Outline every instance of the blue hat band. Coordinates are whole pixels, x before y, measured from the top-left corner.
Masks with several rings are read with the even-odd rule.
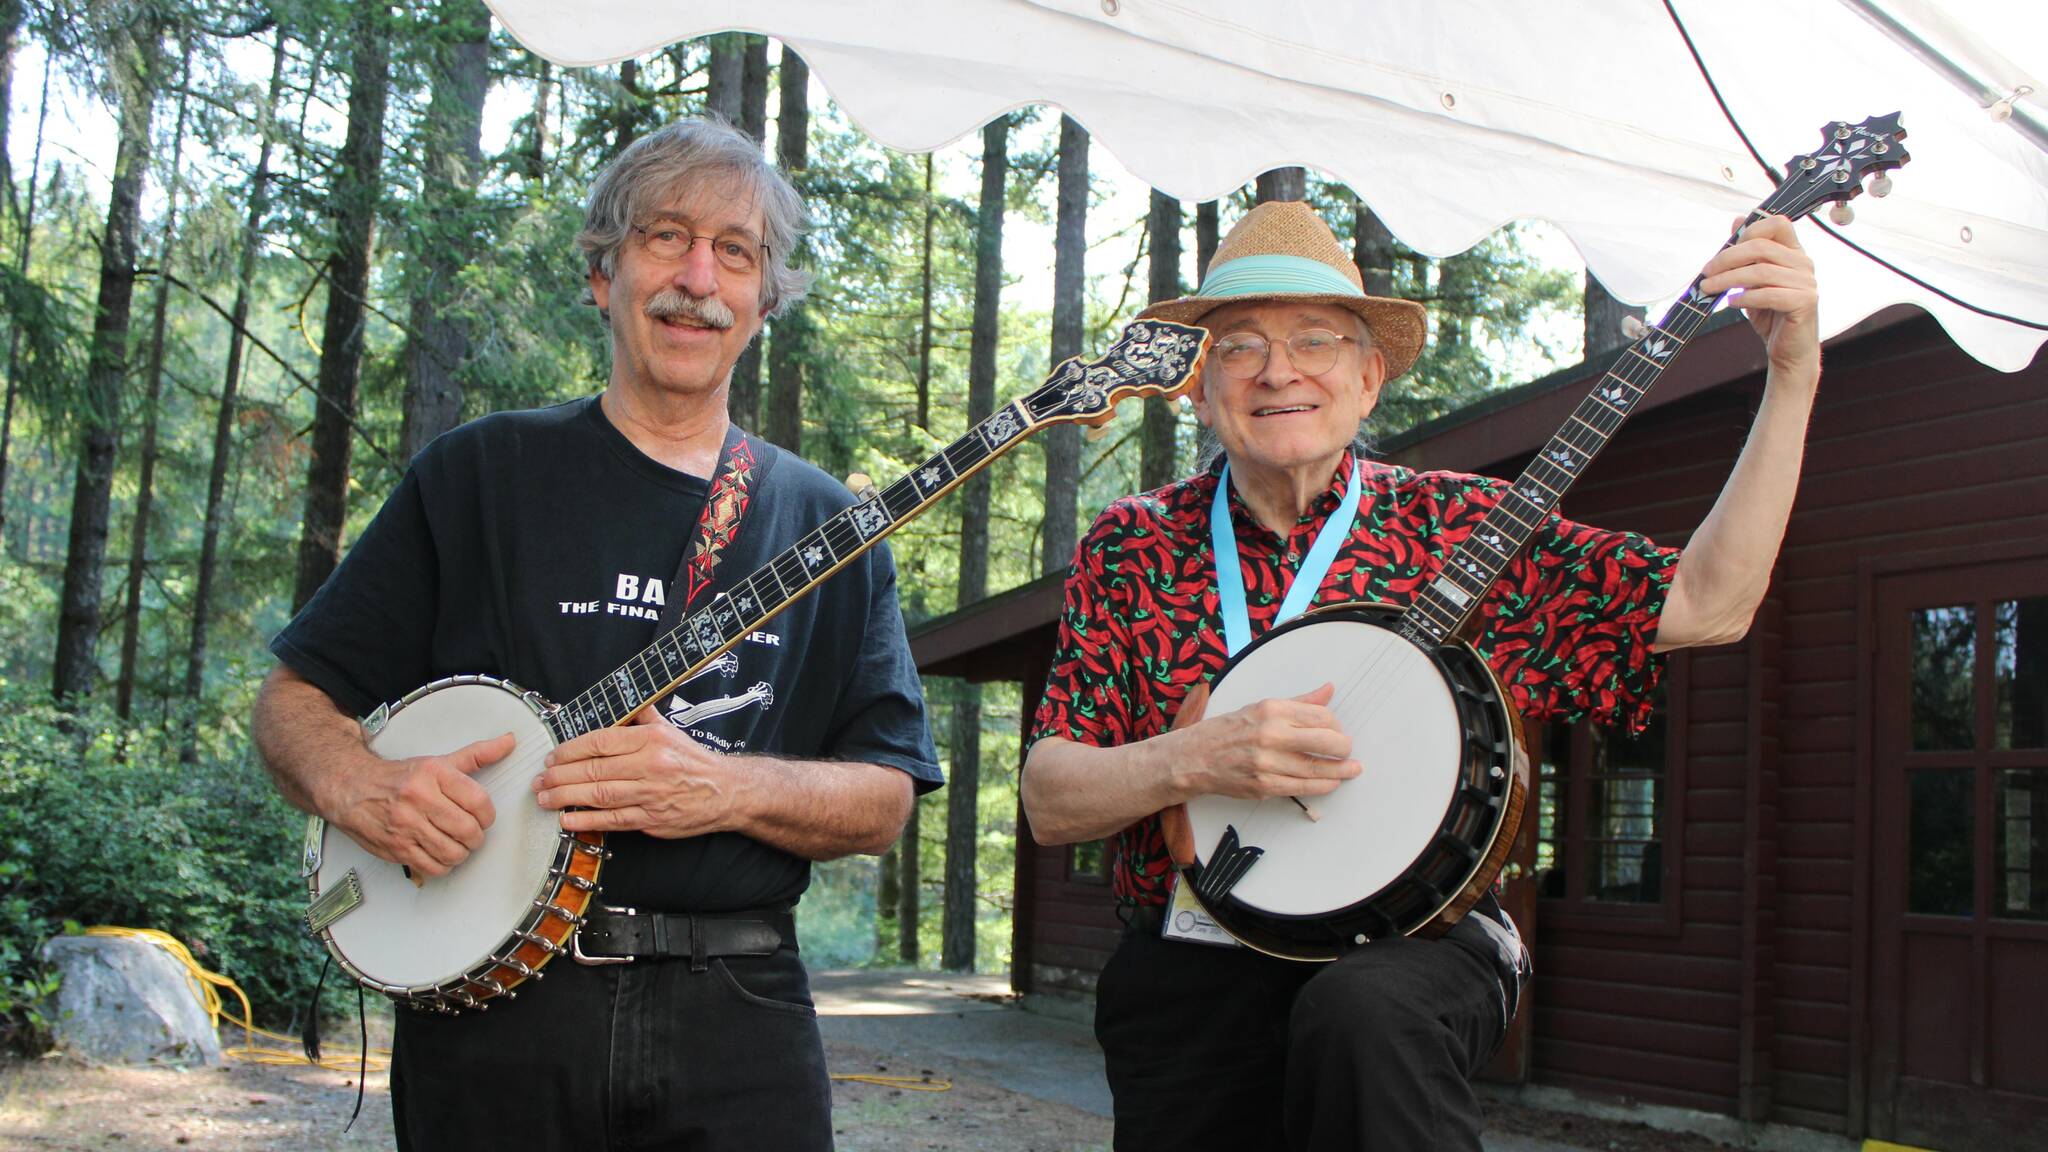
[[[1345,296],[1363,298],[1365,294],[1338,271],[1324,263],[1303,257],[1280,254],[1263,254],[1237,258],[1213,268],[1197,293],[1201,298],[1228,298],[1288,294]]]

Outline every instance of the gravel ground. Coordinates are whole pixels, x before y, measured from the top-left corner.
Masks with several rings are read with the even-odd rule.
[[[873,971],[816,974],[813,981],[832,1073],[949,1080],[950,1090],[934,1092],[843,1079],[834,1083],[836,1145],[841,1152],[1079,1152],[1108,1151],[1112,1130],[1098,1055],[1087,1027],[1017,1011],[1001,978]],[[93,1067],[63,1057],[28,1061],[0,1058],[0,1150],[215,1149],[230,1152],[393,1148],[387,1076],[371,1072],[360,1120],[343,1133],[356,1094],[355,1073],[306,1066],[274,1066],[235,1062],[213,1069]],[[1488,1152],[1708,1152],[1729,1147],[1704,1137],[1656,1130],[1637,1123],[1532,1108],[1495,1095],[1485,1100]],[[329,1032],[330,1052],[353,1052],[353,1028]],[[372,1043],[388,1038],[388,1011],[372,1015]]]

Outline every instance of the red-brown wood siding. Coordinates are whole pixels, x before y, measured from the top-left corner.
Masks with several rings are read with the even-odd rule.
[[[1600,930],[1583,916],[1538,916],[1535,1079],[1579,1089],[1860,1133],[1863,969],[1857,961],[1861,862],[1857,861],[1858,781],[1858,566],[1868,558],[2048,533],[2048,365],[2009,375],[1987,370],[1951,347],[1928,320],[1914,320],[1830,353],[1798,499],[1762,628],[1742,644],[1692,654],[1684,737],[1681,913],[1675,935]],[[1676,544],[1706,515],[1739,450],[1762,383],[1753,377],[1647,414],[1623,432],[1566,501],[1566,514],[1591,523],[1640,531]],[[1513,460],[1484,469],[1512,475]]]

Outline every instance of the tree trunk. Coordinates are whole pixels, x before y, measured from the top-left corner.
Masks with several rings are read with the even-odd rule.
[[[758,143],[765,143],[766,123],[766,103],[770,68],[767,37],[755,34],[746,34],[744,40],[740,85],[739,112],[734,124]]]
[[[184,684],[184,697],[195,704],[202,694],[207,650],[209,617],[216,576],[226,478],[233,453],[233,434],[251,292],[270,196],[270,166],[274,143],[272,125],[266,123],[251,184],[240,255],[221,398],[217,414],[203,523],[201,551],[193,599],[191,633]],[[278,28],[266,109],[275,110],[281,102],[287,46],[285,31]],[[193,749],[189,735],[183,749],[188,759]]]
[[[366,307],[381,170],[383,122],[386,102],[389,34],[378,6],[369,5],[356,10],[347,129],[330,196],[337,220],[334,246],[326,265],[327,293],[312,440],[293,600],[293,613],[304,606],[338,564],[346,516],[353,426],[364,341]]]
[[[1256,183],[1256,200],[1260,203],[1272,201],[1298,201],[1307,199],[1305,169],[1298,167],[1287,167],[1267,171],[1259,176]]]
[[[551,95],[553,84],[553,67],[551,61],[536,57],[539,67],[532,110],[532,131],[524,156],[524,175],[528,181],[540,181],[544,179],[551,140],[549,123]]]
[[[919,335],[917,383],[917,426],[921,433],[930,434],[931,366],[931,351],[933,339],[933,256],[935,228],[935,218],[933,194],[934,168],[932,154],[928,151],[924,156],[924,191],[922,205],[921,278],[920,282],[921,316]]]
[[[77,447],[77,458],[53,677],[54,694],[61,700],[90,693],[95,677],[94,647],[99,629],[102,581],[122,394],[127,372],[127,340],[132,307],[139,202],[148,167],[151,116],[162,67],[161,26],[154,17],[145,20],[136,37],[117,45],[115,69],[121,104],[118,145],[107,216],[100,247],[100,275]]]
[[[741,120],[742,93],[745,50],[745,34],[729,32],[716,34],[710,38],[707,72],[706,111],[733,126],[738,126]]]
[[[767,90],[769,69],[766,37],[746,35],[740,89],[738,127],[758,144],[765,143]],[[758,426],[762,369],[761,339],[757,338],[742,353],[734,369],[728,400],[729,417],[743,428],[752,430]]]
[[[1183,291],[1180,273],[1182,216],[1180,202],[1154,189],[1151,193],[1147,230],[1150,240],[1148,302],[1178,298]],[[1150,491],[1171,482],[1178,471],[1176,402],[1151,396],[1144,401],[1140,441],[1140,490]]]
[[[1584,358],[1588,359],[1630,342],[1624,326],[1628,317],[1643,319],[1647,313],[1646,308],[1625,305],[1611,296],[1589,270],[1585,275],[1583,296],[1584,332],[1583,338]]]
[[[1477,294],[1483,274],[1484,255],[1476,247],[1438,262],[1436,319],[1438,323],[1437,344],[1447,352],[1455,352],[1469,346],[1473,336],[1473,326],[1477,309]]]
[[[5,206],[10,216],[17,216],[14,184],[9,147],[9,124],[13,107],[12,90],[15,58],[23,15],[21,0],[0,0],[0,109],[6,112],[0,115],[0,189],[4,189]]]
[[[956,690],[951,737],[942,963],[949,969],[964,970],[973,967],[979,772],[980,686],[961,681]],[[968,422],[972,427],[994,414],[1002,266],[1001,243],[1006,198],[1008,118],[1004,116],[985,126],[982,182],[977,224],[975,293],[971,334]],[[965,607],[987,596],[991,482],[985,470],[967,481],[962,511],[957,606]],[[1068,228],[1066,201],[1069,163],[1078,162],[1085,187],[1085,136],[1075,124],[1072,135],[1062,125],[1060,242]],[[1062,272],[1056,263],[1056,296]]]
[[[474,195],[482,170],[481,129],[490,76],[490,13],[481,0],[442,0],[437,41],[432,46],[433,88],[422,131],[423,180],[420,202],[413,208],[422,218],[414,228],[410,246],[418,268],[410,286],[410,335],[406,351],[400,459],[408,461],[436,437],[460,423],[464,395],[457,374],[469,352],[467,325],[444,312],[462,268],[472,259]]]
[[[919,938],[921,869],[920,864],[920,803],[914,800],[912,810],[896,849],[899,856],[899,876],[897,896],[898,955],[901,963],[914,966],[920,962],[920,942]]]
[[[1354,262],[1359,268],[1364,279],[1364,290],[1368,295],[1391,296],[1395,294],[1393,268],[1395,252],[1394,240],[1391,233],[1372,210],[1360,199],[1354,202]]]
[[[768,439],[794,453],[801,452],[803,404],[803,360],[807,350],[809,327],[804,306],[799,303],[776,317],[768,355],[764,433]],[[808,68],[799,55],[785,44],[780,57],[780,94],[777,148],[778,162],[784,173],[801,186],[802,174],[807,165],[808,119]]]
[[[29,265],[36,214],[37,185],[40,175],[40,161],[49,102],[50,57],[46,54],[26,208],[17,215],[18,235],[18,270],[25,278]],[[18,390],[19,356],[21,333],[19,326],[10,325],[4,407],[0,412],[0,540],[4,540],[6,517],[6,492],[11,446],[12,419]]]
[[[900,897],[899,890],[899,844],[884,851],[877,862],[877,884],[874,952],[879,959],[891,945]]]
[[[639,88],[637,59],[630,58],[620,62],[617,78],[618,91],[615,104],[610,113],[613,131],[609,150],[604,157],[606,161],[620,154],[637,138],[641,98]]]
[[[1055,365],[1083,353],[1086,300],[1085,258],[1089,179],[1089,135],[1072,117],[1062,116],[1058,163],[1054,288],[1051,327],[1050,362]],[[1041,574],[1065,570],[1071,562],[1077,538],[1077,516],[1081,450],[1081,427],[1070,423],[1058,425],[1041,434],[1045,455],[1045,511],[1042,529]]]
[[[192,51],[188,38],[182,48],[178,106],[169,163],[165,168],[166,209],[158,260],[159,272],[153,306],[137,496],[133,510],[116,692],[116,714],[124,720],[131,716],[137,664],[142,593],[153,504],[168,305],[177,232],[182,148],[188,110],[188,87]]]
[[[1197,245],[1197,264],[1198,282],[1207,276],[1209,265],[1220,241],[1218,202],[1213,200],[1198,204],[1196,225]]]

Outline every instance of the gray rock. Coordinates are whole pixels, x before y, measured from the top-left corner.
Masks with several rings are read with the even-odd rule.
[[[62,976],[54,1007],[53,1036],[59,1050],[95,1062],[113,1064],[220,1064],[219,1040],[183,966],[161,948],[138,938],[68,936],[51,939],[42,950],[43,959]]]

